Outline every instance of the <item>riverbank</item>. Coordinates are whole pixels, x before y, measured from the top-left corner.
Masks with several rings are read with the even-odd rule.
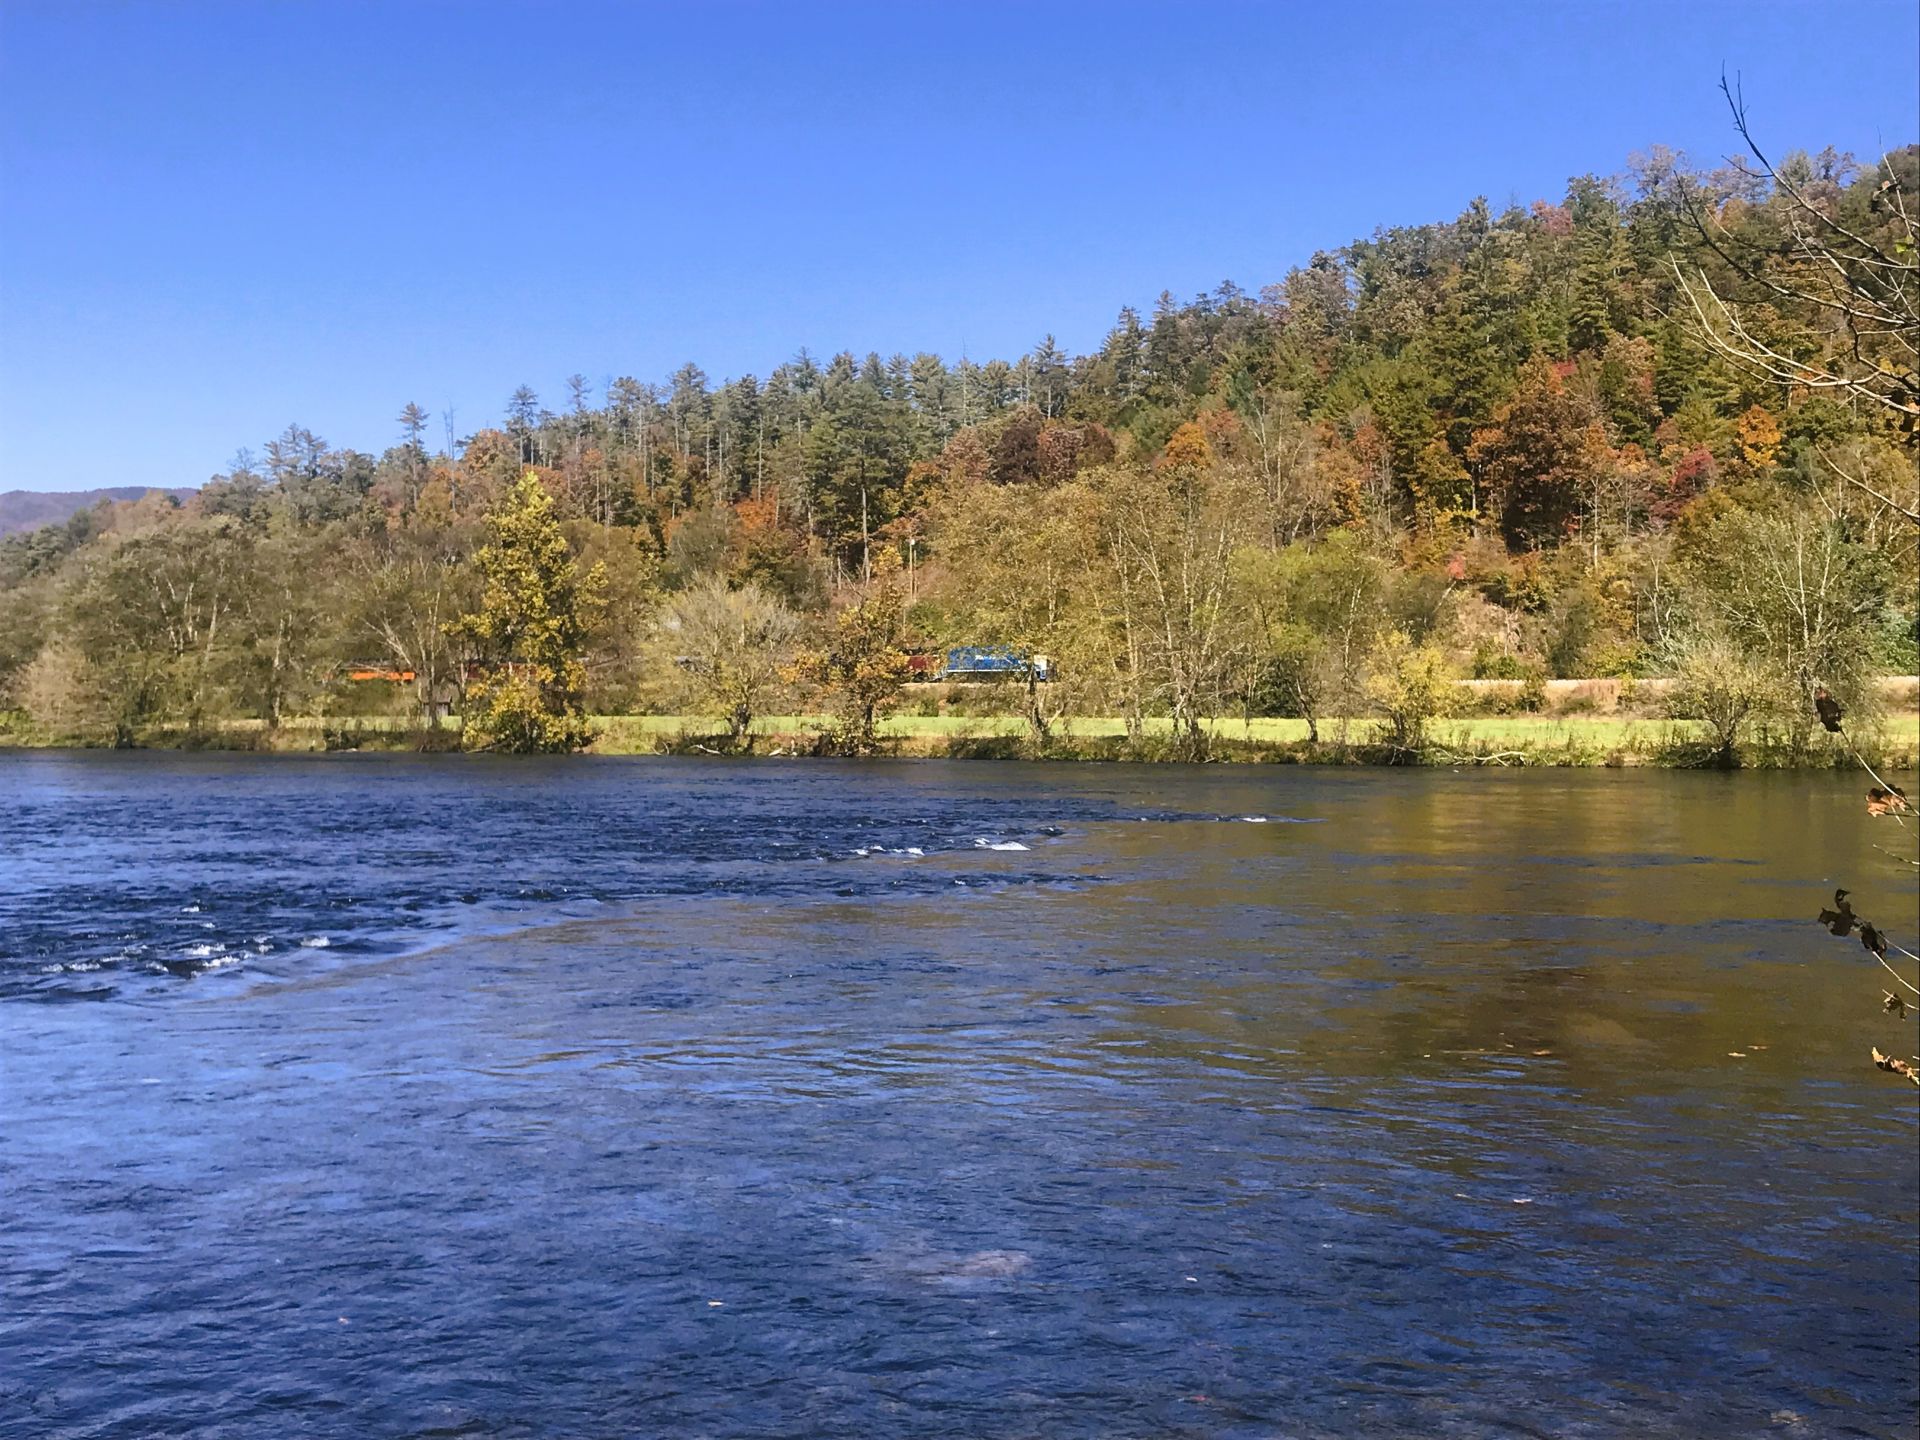
[[[1319,722],[1317,740],[1304,719],[1219,720],[1211,727],[1208,760],[1226,763],[1698,768],[1713,761],[1706,728],[1696,722],[1608,716],[1501,716],[1435,721],[1419,748],[1397,747],[1383,738],[1377,721],[1355,719],[1343,728],[1339,720]],[[1059,721],[1042,740],[1015,717],[894,716],[880,727],[886,754],[912,758],[1162,762],[1193,759],[1165,719],[1148,720],[1139,736],[1129,736],[1124,721],[1110,716]],[[768,717],[743,743],[731,744],[698,718],[662,716],[599,717],[595,754],[811,754],[819,748],[826,721],[818,716]],[[1739,750],[1742,767],[1832,769],[1856,763],[1837,736],[1804,737],[1799,745],[1782,733],[1759,732]],[[1913,770],[1920,759],[1920,719],[1910,715],[1890,718],[1852,738],[1875,768]]]
[[[1321,720],[1316,741],[1305,720],[1280,718],[1222,719],[1212,726],[1208,760],[1227,763],[1284,764],[1701,768],[1716,763],[1705,727],[1696,722],[1631,715],[1483,715],[1435,721],[1417,750],[1386,743],[1375,720],[1349,721]],[[1165,719],[1150,719],[1135,737],[1117,717],[1077,717],[1056,721],[1046,739],[1036,739],[1018,716],[894,715],[880,724],[880,754],[899,758],[1163,762],[1193,759]],[[152,726],[135,737],[140,748],[256,751],[268,753],[454,750],[460,734],[451,724],[428,730],[400,716],[293,718],[271,732],[258,721],[237,720],[198,730]],[[805,756],[823,752],[825,715],[763,716],[744,740],[733,743],[709,717],[678,715],[603,715],[592,718],[596,737],[588,753],[603,755]],[[1737,754],[1741,768],[1830,769],[1856,764],[1842,738],[1818,731],[1797,737],[1758,727]],[[1920,718],[1909,708],[1884,715],[1849,738],[1875,769],[1912,771],[1920,761]],[[76,745],[74,738],[38,733],[18,722],[0,726],[0,747],[35,748]]]

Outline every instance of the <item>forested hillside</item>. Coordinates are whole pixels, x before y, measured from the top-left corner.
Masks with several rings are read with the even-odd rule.
[[[0,492],[0,537],[65,523],[76,509],[90,507],[101,502],[137,500],[147,492],[144,486],[114,486],[79,492],[50,492],[15,490]],[[191,494],[191,487],[184,487],[174,492],[179,499]]]
[[[1194,738],[1220,712],[1395,720],[1410,690],[1448,678],[1680,675],[1695,703],[1797,713],[1815,683],[1869,709],[1868,674],[1915,671],[1915,415],[1911,223],[1920,149],[1861,165],[1830,151],[1701,172],[1654,151],[1615,177],[1576,177],[1561,197],[1501,211],[1475,199],[1455,219],[1375,233],[1269,283],[1124,309],[1095,351],[1073,356],[1046,335],[1024,356],[988,360],[803,351],[768,374],[717,382],[691,362],[668,378],[513,392],[498,423],[450,443],[429,413],[406,403],[383,454],[339,449],[296,423],[187,499],[106,503],[0,545],[0,680],[22,726],[127,742],[151,726],[358,712],[376,701],[368,666],[409,677],[423,706],[522,656],[482,624],[488,569],[478,563],[529,470],[550,500],[580,581],[580,703],[593,713],[672,708],[729,717],[739,670],[750,671],[748,713],[800,691],[832,691],[832,657],[877,605],[895,611],[863,641],[890,656],[952,644],[1001,644],[1052,658],[1058,679],[1008,696],[1041,734],[1062,713],[1168,718]],[[1891,323],[1864,323],[1809,244],[1827,244],[1894,297]]]

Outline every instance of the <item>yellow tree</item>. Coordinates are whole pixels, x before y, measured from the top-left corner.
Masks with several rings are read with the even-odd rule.
[[[581,748],[592,738],[582,703],[587,679],[583,659],[592,624],[602,608],[605,579],[601,565],[581,577],[553,511],[553,502],[537,477],[529,470],[486,518],[490,542],[474,556],[483,586],[479,609],[457,620],[450,630],[478,652],[468,686],[464,742],[474,747],[524,753],[563,752]]]
[[[1090,560],[1084,524],[1085,490],[1077,484],[1040,488],[962,482],[945,488],[933,516],[944,582],[942,587],[949,638],[963,643],[1005,645],[1029,661],[1022,667],[1023,715],[1035,744],[1047,742],[1053,725],[1099,665],[1100,653],[1083,654],[1079,647],[1084,617],[1075,601]],[[1043,686],[1039,657],[1065,663]]]
[[[897,556],[889,549],[873,556],[874,579],[855,601],[839,610],[824,643],[799,654],[790,674],[819,691],[835,716],[827,737],[829,748],[845,754],[869,754],[877,748],[878,721],[893,710],[909,674],[905,604]]]
[[[1782,431],[1775,417],[1763,406],[1755,404],[1740,415],[1736,422],[1736,436],[1742,463],[1749,473],[1758,476],[1770,474],[1777,464],[1782,438]]]

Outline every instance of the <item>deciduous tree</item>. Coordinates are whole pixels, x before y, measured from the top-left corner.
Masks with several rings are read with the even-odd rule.
[[[592,625],[602,604],[604,574],[599,568],[580,576],[553,510],[552,500],[536,476],[528,472],[487,519],[488,542],[474,557],[482,588],[478,609],[461,617],[453,629],[477,654],[476,668],[466,687],[465,741],[474,747],[527,753],[575,750],[587,744],[592,737],[583,706],[586,678],[583,659]]]
[[[889,551],[876,558],[874,581],[835,614],[823,641],[801,652],[790,672],[797,681],[812,686],[831,710],[834,722],[826,737],[828,747],[842,754],[868,755],[878,747],[878,722],[892,711],[909,674],[905,601],[897,562]]]
[[[737,744],[748,737],[754,720],[786,689],[786,675],[800,627],[799,617],[777,598],[753,583],[731,589],[722,578],[712,577],[669,601],[661,622],[660,650],[676,682],[670,688],[698,713],[718,713],[726,723],[729,740]]]

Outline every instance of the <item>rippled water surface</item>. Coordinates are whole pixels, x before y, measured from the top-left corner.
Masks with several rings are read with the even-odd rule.
[[[1808,920],[1836,882],[1911,940],[1914,886],[1880,854],[1852,782],[1824,777],[1051,766],[0,754],[0,1436],[1912,1436],[1920,1400],[1920,1189],[1915,1090],[1863,1064],[1866,1046],[1911,1051],[1915,1025],[1880,1013],[1878,970]]]

